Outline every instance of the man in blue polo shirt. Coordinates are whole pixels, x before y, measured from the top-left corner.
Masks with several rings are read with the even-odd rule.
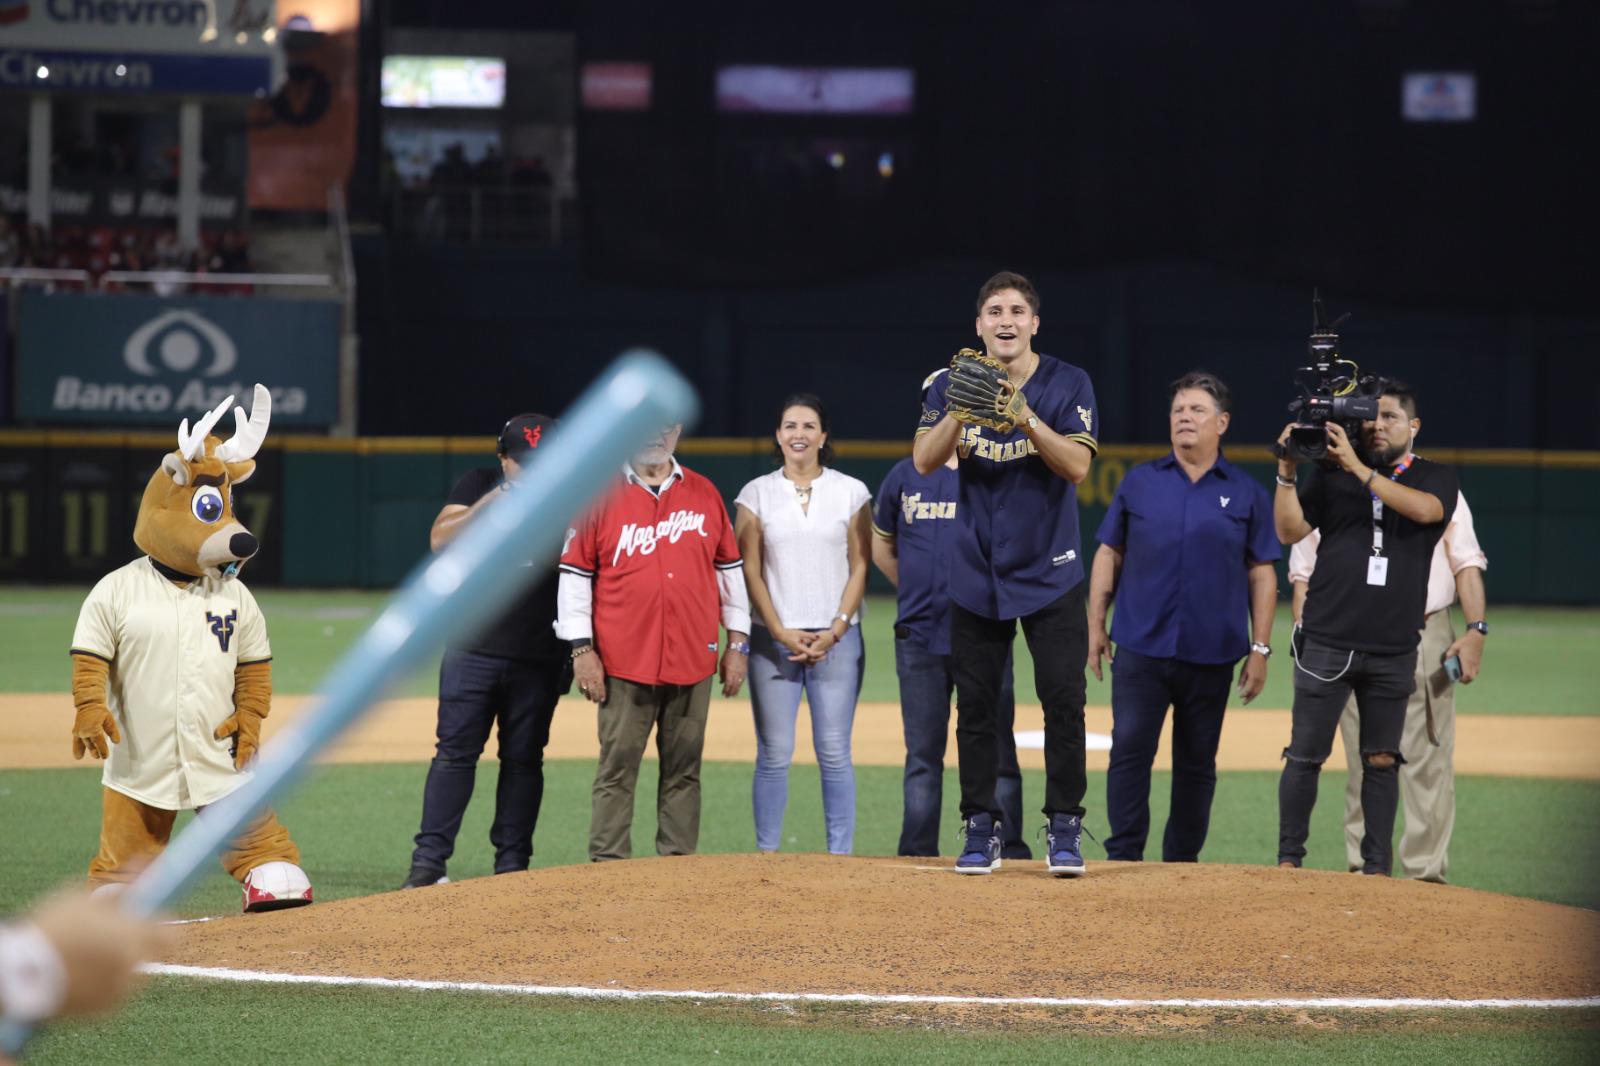
[[[953,681],[949,659],[949,565],[959,504],[955,454],[930,475],[919,474],[910,458],[899,461],[887,474],[875,498],[873,561],[897,589],[898,611],[895,627],[895,654],[906,750],[903,823],[897,853],[903,856],[938,856],[942,787]],[[1012,665],[1006,662],[996,712],[998,765],[996,789],[1004,825],[1002,858],[1032,859],[1031,851],[1021,834],[1021,776],[1016,754]],[[942,368],[924,382],[924,399],[933,383],[946,373]]]
[[[1256,697],[1265,683],[1277,589],[1274,562],[1280,558],[1271,500],[1263,486],[1223,458],[1219,444],[1230,420],[1230,393],[1224,383],[1209,373],[1191,372],[1170,385],[1171,455],[1134,467],[1123,480],[1100,527],[1089,592],[1089,668],[1102,678],[1102,658],[1112,654],[1113,737],[1107,781],[1107,810],[1112,832],[1106,843],[1108,859],[1142,861],[1148,832],[1151,770],[1167,709],[1173,707],[1171,804],[1163,841],[1163,862],[1196,862],[1206,837],[1216,780],[1215,763],[1234,662],[1244,659],[1237,686],[1244,703]],[[1114,594],[1116,609],[1109,641],[1104,623]]]
[[[1094,389],[1085,371],[1032,349],[1039,322],[1039,297],[1029,280],[1005,271],[985,282],[978,295],[976,329],[988,353],[1006,366],[1010,387],[1021,391],[1024,401],[1019,422],[1008,432],[959,421],[947,412],[946,374],[929,389],[913,449],[914,466],[926,476],[958,455],[959,505],[950,572],[951,662],[957,693],[957,739],[966,841],[955,868],[961,873],[986,874],[1001,866],[1002,816],[996,800],[996,715],[1005,664],[1019,619],[1034,660],[1036,687],[1045,715],[1047,870],[1059,876],[1078,876],[1086,871],[1079,846],[1086,788],[1084,703],[1087,624],[1075,487],[1085,479],[1096,451]]]

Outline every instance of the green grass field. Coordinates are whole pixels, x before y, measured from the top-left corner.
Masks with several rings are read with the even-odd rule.
[[[1584,715],[1600,712],[1592,650],[1600,643],[1600,611],[1541,607],[1503,607],[1490,610],[1491,631],[1482,674],[1458,699],[1459,713]],[[384,593],[352,591],[285,591],[266,589],[256,594],[268,621],[274,652],[274,689],[284,694],[313,692],[336,658],[376,616],[388,596]],[[86,588],[11,587],[0,590],[0,691],[65,691],[70,670],[66,652]],[[861,698],[873,701],[897,701],[892,628],[896,606],[890,597],[873,597],[868,603],[864,625],[868,670]],[[1253,706],[1286,709],[1291,701],[1291,670],[1288,657],[1289,612],[1283,603],[1275,628],[1273,657],[1267,687]],[[395,683],[395,695],[430,696],[436,693],[437,657]],[[1016,642],[1018,699],[1034,702],[1031,660],[1021,636]],[[1108,680],[1098,683],[1090,674],[1088,699],[1091,704],[1109,704]]]
[[[1411,1015],[1198,1013],[1190,1030],[1141,1027],[1076,1010],[1040,1011],[1023,1018],[862,1008],[609,1003],[475,994],[237,986],[163,978],[151,980],[135,1004],[112,1020],[57,1026],[31,1047],[30,1063],[220,1062],[260,1057],[303,1063],[421,1061],[756,1061],[897,1062],[928,1057],[1008,1062],[1217,1063],[1381,1061],[1387,1063],[1581,1063],[1600,1059],[1600,1012]],[[1451,877],[1459,885],[1600,909],[1600,783],[1463,777]],[[280,807],[302,848],[322,900],[391,890],[405,874],[426,768],[421,764],[323,767]],[[52,886],[81,877],[98,831],[98,771],[88,767],[63,770],[0,770],[0,913],[14,913]],[[1462,713],[1596,713],[1588,651],[1600,633],[1600,614],[1567,610],[1503,609],[1490,613],[1494,628],[1483,678],[1461,698]],[[273,631],[279,692],[308,692],[383,602],[373,593],[263,592],[260,597]],[[0,691],[63,691],[68,671],[65,652],[82,589],[9,589],[0,594]],[[1221,776],[1206,859],[1258,863],[1271,861],[1276,827],[1275,773],[1231,772]],[[537,866],[584,861],[592,761],[553,761],[535,845]],[[702,849],[713,853],[752,848],[748,764],[714,763],[706,766]],[[899,775],[893,768],[858,768],[858,853],[893,854],[900,812]],[[492,861],[487,839],[495,767],[484,765],[450,871],[453,879],[487,875]],[[824,830],[816,770],[795,770],[785,847],[821,851]],[[1343,861],[1338,825],[1343,775],[1329,770],[1313,828],[1309,865],[1337,870]],[[869,677],[863,698],[893,700],[891,603],[875,601],[869,614]],[[184,915],[234,913],[238,888],[216,870],[175,910]],[[1064,912],[1060,927],[975,933],[973,951],[1002,951],[1005,936],[1092,936],[1093,921]],[[1088,827],[1103,835],[1103,774],[1090,774]],[[1264,706],[1288,706],[1288,669],[1277,659]],[[655,829],[651,803],[642,800],[635,824],[635,844],[647,847]],[[433,667],[425,666],[398,689],[415,696],[434,693]],[[955,844],[954,770],[946,772],[947,830]],[[1159,827],[1169,779],[1158,772],[1152,799]],[[1030,773],[1025,784],[1030,809],[1042,793],[1042,774]],[[638,795],[654,795],[654,763],[646,762]],[[1032,698],[1025,665],[1019,663],[1019,697]],[[1091,701],[1106,701],[1105,689],[1091,681]],[[1104,853],[1086,840],[1090,859]]]

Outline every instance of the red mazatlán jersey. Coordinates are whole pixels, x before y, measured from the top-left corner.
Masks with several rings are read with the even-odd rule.
[[[709,479],[681,467],[683,478],[670,480],[658,496],[640,484],[622,481],[597,509],[576,524],[559,562],[562,572],[593,579],[593,638],[607,674],[641,684],[695,684],[716,672],[721,604],[716,571],[740,568],[741,559],[723,498]]]

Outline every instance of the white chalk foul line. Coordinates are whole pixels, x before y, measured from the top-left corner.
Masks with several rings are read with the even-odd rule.
[[[253,983],[332,986],[355,986],[428,991],[460,991],[609,1000],[702,1000],[860,1004],[976,1005],[1120,1008],[1325,1009],[1367,1010],[1600,1008],[1600,997],[1535,999],[1452,999],[1352,997],[1240,999],[1194,998],[1145,999],[1069,997],[999,997],[910,994],[751,992],[622,989],[575,986],[553,986],[295,974],[149,963],[140,969],[146,974]]]

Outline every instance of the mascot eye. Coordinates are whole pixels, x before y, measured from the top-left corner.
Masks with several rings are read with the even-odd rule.
[[[210,524],[217,522],[222,516],[224,509],[223,497],[216,487],[206,486],[197,490],[192,500],[192,509],[195,516],[203,523]]]

